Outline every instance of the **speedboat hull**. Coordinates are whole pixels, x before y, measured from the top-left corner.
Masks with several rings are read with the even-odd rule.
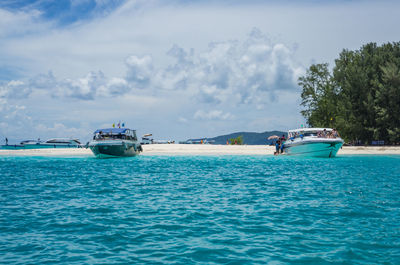
[[[95,156],[100,158],[115,157],[129,157],[138,155],[142,150],[141,145],[136,142],[132,141],[122,140],[108,140],[110,141],[104,140],[106,141],[93,141],[89,143],[89,147]]]
[[[78,145],[64,144],[51,144],[42,143],[38,144],[32,144],[6,145],[2,145],[0,149],[14,150],[25,149],[37,149],[56,148],[78,148],[82,147]]]
[[[284,152],[288,155],[295,155],[311,157],[327,157],[325,158],[335,157],[337,153],[343,144],[343,139],[309,139],[303,138],[305,139],[300,139],[293,141],[289,140],[284,143]]]

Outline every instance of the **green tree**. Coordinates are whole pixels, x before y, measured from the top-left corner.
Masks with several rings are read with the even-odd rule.
[[[299,85],[303,88],[301,96],[302,100],[301,104],[304,109],[301,112],[311,127],[334,127],[338,129],[346,141],[359,140],[365,143],[369,143],[373,140],[383,140],[387,143],[395,143],[400,142],[400,42],[383,44],[379,46],[375,43],[369,43],[355,51],[343,50],[335,61],[335,65],[332,74],[328,68],[328,64],[319,64],[311,65],[304,76],[299,78]]]
[[[399,66],[393,63],[389,63],[385,66],[381,67],[382,71],[382,82],[380,85],[380,90],[377,91],[376,98],[376,102],[377,122],[380,129],[381,127],[381,135],[386,136],[390,142],[399,142],[400,132],[400,71]]]
[[[340,116],[341,123],[337,126],[348,139],[359,140],[365,143],[369,143],[373,140],[383,140],[388,143],[398,141],[398,132],[396,141],[396,134],[400,117],[391,115],[398,105],[398,94],[399,87],[396,79],[396,75],[400,61],[400,43],[390,43],[378,46],[374,43],[370,43],[363,46],[360,50],[354,51],[344,50],[335,62],[335,67],[333,73],[334,78],[340,88],[340,92],[338,108],[338,114]]]
[[[331,74],[328,69],[328,64],[313,64],[307,71],[305,76],[299,78],[299,82],[298,83],[303,89],[301,96],[302,100],[301,105],[305,108],[301,112],[310,126],[317,127],[327,127],[332,126],[333,120],[336,115],[337,109],[337,91],[335,82]]]
[[[232,145],[243,145],[243,136],[241,135],[239,136],[238,137],[229,139],[229,143]]]

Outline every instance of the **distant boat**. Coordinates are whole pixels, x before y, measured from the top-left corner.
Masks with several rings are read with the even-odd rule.
[[[141,145],[149,144],[153,144],[154,140],[155,139],[149,138],[153,135],[151,134],[146,134],[142,136]]]
[[[105,129],[99,129],[94,132],[93,140],[88,144],[88,146],[97,158],[98,157],[102,158],[109,157],[137,156],[142,150],[142,146],[138,141],[136,134],[137,131],[126,128],[107,128]]]
[[[283,144],[283,148],[284,152],[288,155],[297,155],[315,157],[335,157],[338,151],[342,146],[344,142],[340,137],[337,131],[330,128],[300,128],[302,129],[288,130],[288,138]]]
[[[81,144],[78,139],[64,138],[53,138],[44,142],[39,140],[25,140],[15,145],[3,145],[2,144],[1,149],[6,149],[10,150],[15,149],[32,149],[53,148],[77,148],[81,147]]]
[[[173,144],[176,142],[173,140],[153,140],[152,143],[155,144]]]

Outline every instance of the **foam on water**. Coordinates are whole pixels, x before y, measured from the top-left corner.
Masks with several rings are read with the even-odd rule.
[[[140,156],[133,158],[100,160],[93,158],[0,157],[0,263],[27,264],[57,263],[72,264],[90,263],[175,264],[204,263],[208,264],[301,263],[349,263],[353,264],[394,263],[400,262],[400,156],[341,156],[334,159],[303,159],[290,157],[256,156]]]

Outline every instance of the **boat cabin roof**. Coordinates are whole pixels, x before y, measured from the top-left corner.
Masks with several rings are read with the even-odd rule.
[[[74,142],[80,144],[79,140],[78,139],[64,138],[54,138],[47,140],[46,143],[62,143],[69,144]]]
[[[132,130],[127,128],[107,128],[103,129],[99,129],[94,132],[94,134],[100,133],[101,132],[103,134],[125,134],[130,131],[136,132],[134,131],[136,130]]]
[[[298,128],[300,129],[289,130],[288,133],[305,132],[317,132],[326,130],[327,131],[331,131],[334,129],[328,128]]]

